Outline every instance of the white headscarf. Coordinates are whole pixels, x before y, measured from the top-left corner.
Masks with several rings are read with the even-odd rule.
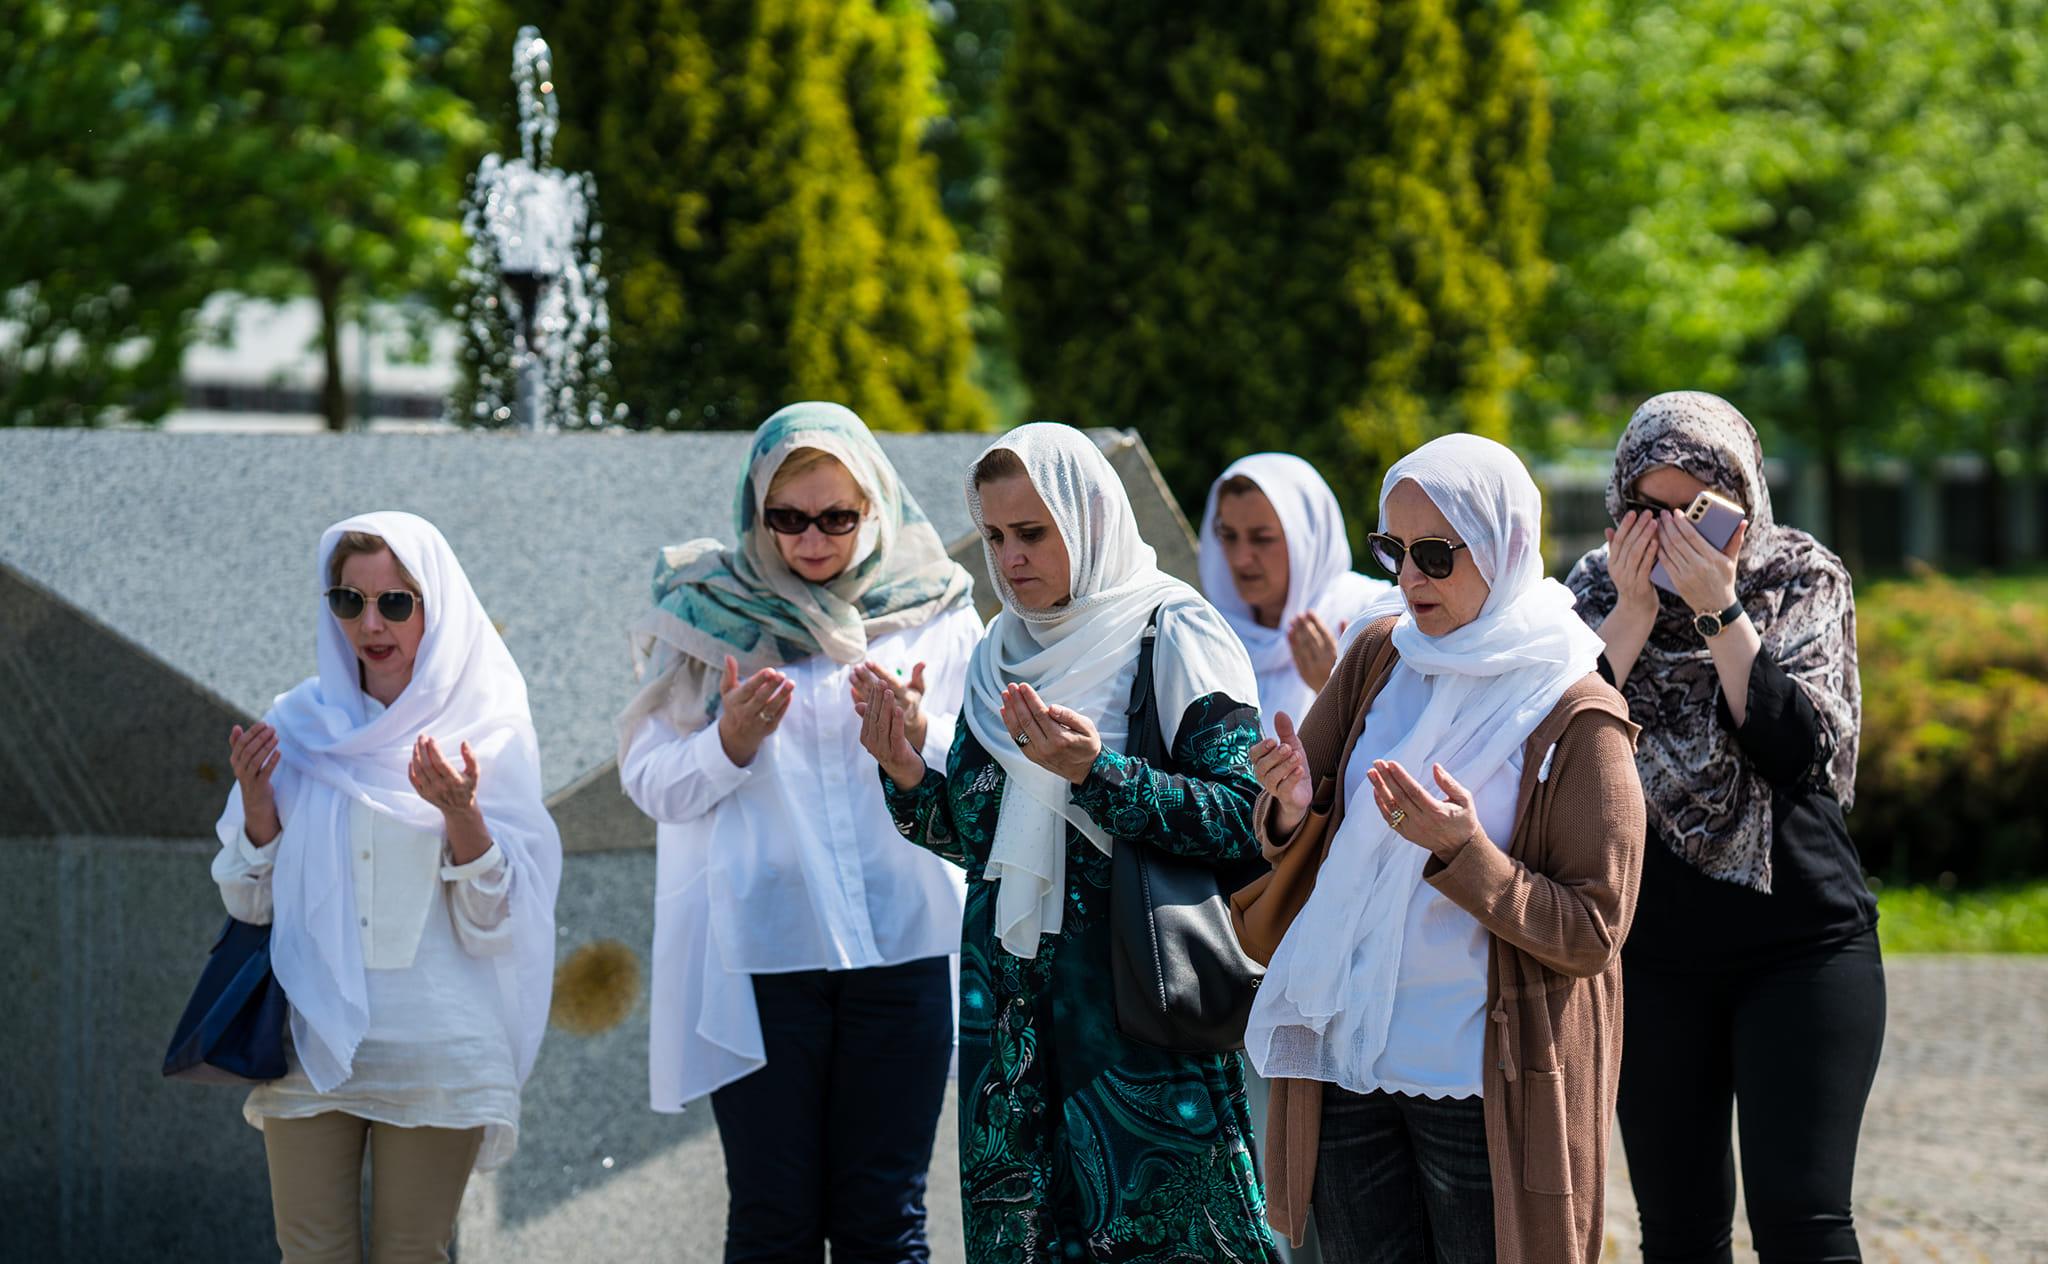
[[[1270,728],[1273,713],[1284,711],[1298,722],[1317,695],[1299,675],[1287,632],[1295,617],[1313,610],[1338,638],[1390,585],[1351,570],[1352,556],[1342,512],[1332,489],[1309,462],[1288,453],[1258,453],[1233,462],[1212,484],[1201,526],[1199,572],[1204,591],[1245,646],[1259,679],[1262,722]],[[1289,565],[1288,590],[1277,627],[1264,627],[1240,594],[1215,530],[1220,488],[1237,476],[1252,480],[1271,503],[1284,533]]]
[[[356,657],[338,621],[321,602],[316,617],[317,673],[277,699],[264,719],[277,730],[282,758],[272,778],[283,828],[273,874],[272,966],[291,1004],[291,1031],[299,1060],[316,1090],[328,1093],[346,1081],[368,1023],[367,990],[349,854],[349,805],[359,802],[411,828],[439,836],[446,827],[441,812],[414,792],[407,774],[414,742],[422,734],[433,736],[450,757],[467,741],[480,767],[478,799],[492,838],[511,867],[509,919],[517,942],[513,952],[495,958],[499,979],[497,1000],[522,1085],[532,1068],[548,1017],[555,956],[554,906],[561,870],[561,838],[544,802],[537,746],[523,678],[443,535],[430,523],[409,513],[383,512],[352,517],[326,529],[318,548],[314,593],[329,587],[329,559],[343,533],[359,532],[380,537],[420,587],[425,625],[410,683],[382,714],[369,720]],[[217,827],[224,845],[233,845],[244,824],[239,785]]]
[[[1411,614],[1402,613],[1392,636],[1403,670],[1428,678],[1428,701],[1414,727],[1386,750],[1355,750],[1351,759],[1393,759],[1434,791],[1431,764],[1440,762],[1461,785],[1476,789],[1494,775],[1549,714],[1566,689],[1595,669],[1603,644],[1575,615],[1570,590],[1544,576],[1540,551],[1541,497],[1524,466],[1507,447],[1477,436],[1456,433],[1430,442],[1393,465],[1383,483],[1380,523],[1387,530],[1386,499],[1397,484],[1411,480],[1429,496],[1464,543],[1492,591],[1476,619],[1435,638],[1420,632]],[[1429,852],[1395,834],[1369,800],[1349,804],[1311,896],[1274,954],[1251,1015],[1246,1048],[1259,1072],[1269,1076],[1316,1079],[1363,1091],[1355,1070],[1369,1071],[1386,1045],[1407,920],[1404,914]]]
[[[972,734],[1008,774],[986,877],[997,882],[996,932],[1005,949],[1017,957],[1035,957],[1040,934],[1058,934],[1062,926],[1066,827],[1075,827],[1107,855],[1109,835],[1070,801],[1071,783],[1027,759],[1001,720],[1002,690],[1009,683],[1029,683],[1046,702],[1076,711],[1096,725],[1105,749],[1122,751],[1128,739],[1127,710],[1140,643],[1154,608],[1161,608],[1154,680],[1164,735],[1170,749],[1187,706],[1215,692],[1253,706],[1257,687],[1244,650],[1219,614],[1193,588],[1157,569],[1155,551],[1141,539],[1123,484],[1096,445],[1078,430],[1057,423],[1033,423],[1014,429],[982,453],[1005,449],[1018,455],[1070,553],[1071,600],[1060,608],[1021,608],[987,540],[979,489],[968,474],[968,508],[983,539],[988,571],[1003,603],[970,663],[965,715]]]

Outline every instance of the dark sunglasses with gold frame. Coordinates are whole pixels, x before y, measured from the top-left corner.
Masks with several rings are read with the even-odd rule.
[[[374,598],[380,618],[389,623],[404,623],[409,621],[423,602],[420,596],[404,588],[377,593]],[[366,594],[351,586],[339,585],[327,590],[324,595],[331,613],[339,620],[351,622],[362,616],[371,598]]]
[[[1441,580],[1449,577],[1455,566],[1455,553],[1470,546],[1441,537],[1427,537],[1405,542],[1391,535],[1376,532],[1368,535],[1367,542],[1375,562],[1391,576],[1398,580],[1404,557],[1412,557],[1419,571],[1429,578]]]

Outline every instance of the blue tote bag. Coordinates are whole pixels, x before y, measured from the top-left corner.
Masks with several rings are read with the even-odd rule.
[[[271,926],[243,922],[230,917],[217,939],[199,981],[179,1021],[163,1063],[165,1077],[203,1083],[246,1083],[280,1079],[286,1074],[285,1034],[289,1011],[286,997],[272,970],[270,960]]]

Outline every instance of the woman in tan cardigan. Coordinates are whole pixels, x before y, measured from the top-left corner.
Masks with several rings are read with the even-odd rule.
[[[1570,593],[1541,574],[1539,492],[1508,449],[1472,435],[1452,435],[1425,445],[1388,471],[1373,553],[1399,580],[1406,613],[1374,622],[1355,640],[1300,729],[1276,717],[1277,738],[1253,749],[1263,793],[1256,819],[1276,872],[1243,908],[1246,946],[1272,959],[1247,1034],[1247,1055],[1274,1084],[1267,1148],[1271,1223],[1294,1237],[1311,1200],[1330,1261],[1596,1261],[1600,1252],[1605,1161],[1621,1046],[1619,951],[1634,905],[1645,827],[1630,724],[1619,696],[1594,673],[1601,645],[1574,615]]]

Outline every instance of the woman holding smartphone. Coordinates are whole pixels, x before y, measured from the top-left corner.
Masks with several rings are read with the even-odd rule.
[[[1839,559],[1807,533],[1775,523],[1757,432],[1735,407],[1712,394],[1673,391],[1642,404],[1620,438],[1607,499],[1616,527],[1569,575],[1582,615],[1607,645],[1600,670],[1621,689],[1642,732],[1637,753],[1650,830],[1635,924],[1624,949],[1625,1031],[1618,1114],[1642,1222],[1644,1260],[1729,1260],[1735,1187],[1730,1108],[1740,1106],[1743,1169],[1753,1240],[1765,1260],[1857,1260],[1851,1190],[1858,1131],[1882,1044],[1886,1000],[1874,905],[1843,815],[1852,803],[1860,711],[1852,581]],[[1718,549],[1685,513],[1704,491],[1735,502],[1747,518]]]

